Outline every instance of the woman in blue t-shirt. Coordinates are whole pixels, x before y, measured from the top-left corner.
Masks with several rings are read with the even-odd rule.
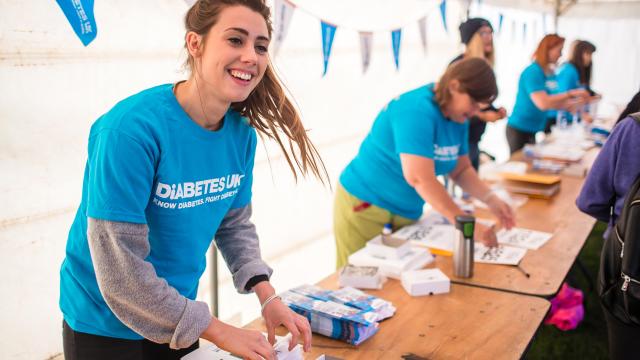
[[[470,58],[452,64],[436,84],[429,84],[403,94],[391,101],[378,115],[369,133],[361,144],[358,154],[341,174],[334,205],[334,228],[337,250],[337,267],[345,266],[349,255],[364,246],[366,242],[381,232],[385,224],[391,223],[395,229],[419,220],[425,201],[454,224],[456,215],[465,214],[456,204],[435,176],[447,175],[471,195],[485,202],[506,228],[514,226],[514,216],[511,208],[496,196],[478,177],[470,162],[468,155],[468,118],[489,105],[497,95],[495,76],[489,64],[484,59]],[[497,245],[494,230],[476,222],[475,238],[487,245]]]
[[[585,89],[589,94],[589,102],[598,100],[601,97],[595,93],[591,87],[591,79],[593,64],[592,57],[597,48],[591,43],[584,40],[576,40],[571,48],[568,61],[559,67],[556,75],[558,92],[560,93],[567,92],[574,89]],[[591,115],[587,113],[581,113],[581,119],[591,122]]]
[[[300,340],[308,351],[311,341],[310,327],[306,318],[295,313],[282,303],[269,281],[272,271],[261,258],[258,237],[250,220],[252,175],[256,145],[256,130],[278,142],[294,174],[311,172],[321,179],[326,171],[292,104],[286,97],[269,61],[268,46],[272,32],[269,9],[262,0],[237,0],[213,1],[199,0],[191,7],[185,17],[189,80],[154,87],[123,100],[98,119],[91,128],[81,203],[70,231],[60,275],[60,307],[64,315],[63,340],[65,359],[178,359],[198,347],[198,338],[205,338],[221,348],[244,358],[276,359],[273,347],[275,327],[283,324],[292,334],[291,349]],[[195,300],[199,280],[206,266],[206,253],[213,238],[233,276],[234,286],[242,293],[256,292],[268,332],[268,341],[261,332],[230,326],[211,316],[207,303]],[[282,130],[287,137],[282,140],[276,129]]]
[[[547,118],[545,111],[550,109],[567,110],[573,112],[582,106],[588,97],[588,93],[582,89],[574,89],[560,93],[553,93],[547,86],[547,82],[553,75],[554,67],[561,55],[565,39],[555,34],[549,34],[543,38],[534,54],[534,60],[520,75],[515,105],[507,123],[506,134],[511,153],[518,151],[526,144],[534,144],[536,133],[545,129]]]

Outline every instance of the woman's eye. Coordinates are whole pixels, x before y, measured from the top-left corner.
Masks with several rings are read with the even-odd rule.
[[[233,45],[241,45],[242,43],[242,41],[238,38],[230,38],[228,41]]]
[[[268,48],[267,47],[262,45],[255,46],[257,53],[262,54],[264,54],[268,52]]]

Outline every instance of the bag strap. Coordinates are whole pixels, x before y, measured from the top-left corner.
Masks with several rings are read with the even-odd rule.
[[[619,235],[620,239],[624,244],[624,234],[625,232],[628,214],[631,204],[635,200],[639,200],[640,196],[635,196],[639,193],[640,187],[640,174],[634,182],[628,191],[622,209],[622,211],[618,220],[615,225],[616,229],[615,229]]]

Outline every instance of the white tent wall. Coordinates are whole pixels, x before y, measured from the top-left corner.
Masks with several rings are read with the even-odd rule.
[[[37,5],[20,1],[0,0],[0,76],[1,82],[0,117],[0,194],[4,200],[0,212],[0,271],[3,275],[0,290],[0,358],[23,359],[46,359],[61,352],[61,315],[57,305],[60,262],[63,258],[67,232],[80,198],[88,131],[92,122],[120,99],[148,87],[181,79],[183,15],[187,8],[183,0],[97,1],[95,10],[99,37],[84,49],[54,1],[37,1]],[[335,189],[339,172],[353,156],[378,111],[395,95],[435,79],[459,51],[457,25],[462,10],[458,2],[449,1],[449,33],[444,32],[436,2],[406,0],[394,3],[401,17],[384,10],[378,14],[390,31],[394,22],[403,26],[399,72],[394,69],[389,31],[374,31],[373,48],[369,71],[362,75],[358,34],[350,28],[337,28],[327,76],[322,78],[322,54],[319,20],[300,9],[294,13],[289,33],[274,64],[297,102],[310,135],[323,157]],[[264,258],[274,264],[274,283],[281,289],[303,282],[313,282],[334,268],[333,241],[331,227],[332,191],[313,179],[300,179],[296,185],[277,147],[271,142],[259,145],[254,176],[254,220],[260,233]],[[570,39],[579,35],[598,45],[593,87],[620,103],[624,102],[638,89],[638,21],[574,20],[560,21],[560,30]],[[497,71],[501,90],[500,103],[508,108],[512,106],[519,73],[526,65],[537,40],[532,34],[525,43],[510,35],[511,18],[540,16],[534,13],[505,10],[505,28],[496,40],[499,55]],[[220,318],[242,324],[258,314],[255,297],[234,294],[227,269],[220,265]],[[490,126],[484,143],[487,149],[505,159],[504,123]],[[340,9],[340,1],[327,1],[326,9],[311,1],[295,1],[302,7],[328,17]],[[428,11],[428,51],[424,55],[418,35],[417,18]],[[295,251],[313,243],[329,256]],[[198,298],[208,300],[208,283],[205,275]],[[368,12],[376,12],[376,2],[369,1]],[[298,263],[286,262],[280,260],[296,256]],[[341,25],[344,17],[330,19]],[[372,28],[380,30],[379,20]]]

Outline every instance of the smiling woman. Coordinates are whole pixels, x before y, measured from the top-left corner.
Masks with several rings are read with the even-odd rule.
[[[94,122],[90,133],[82,199],[67,240],[66,257],[61,267],[60,306],[64,316],[63,337],[65,359],[177,359],[196,348],[199,338],[207,339],[224,349],[248,359],[276,359],[272,346],[276,327],[283,324],[292,334],[291,349],[300,339],[307,351],[312,340],[307,319],[294,313],[280,301],[269,281],[272,271],[262,260],[256,230],[250,220],[253,171],[257,131],[277,141],[285,154],[294,175],[312,173],[321,179],[326,171],[297,114],[271,69],[267,50],[271,33],[268,9],[262,0],[203,0],[196,2],[186,15],[185,46],[188,52],[187,65],[191,71],[188,80],[147,89],[120,102]],[[206,253],[213,237],[233,275],[234,283],[240,293],[256,292],[268,330],[268,342],[261,333],[232,327],[211,316],[206,303],[195,301],[199,279],[205,269]],[[287,147],[279,132],[284,133]]]

